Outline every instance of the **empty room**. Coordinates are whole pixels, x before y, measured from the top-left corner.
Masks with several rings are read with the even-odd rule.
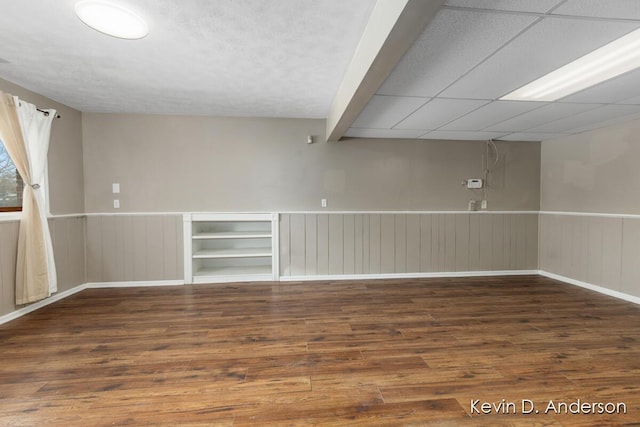
[[[632,426],[640,421],[640,2],[635,0],[84,0],[4,2],[0,18],[0,426]]]

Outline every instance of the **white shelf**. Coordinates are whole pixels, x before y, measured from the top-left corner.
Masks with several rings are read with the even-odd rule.
[[[278,279],[279,261],[278,245],[279,239],[279,214],[253,214],[231,213],[217,214],[197,213],[199,214],[184,214],[184,269],[185,283],[213,283],[255,281],[269,281]]]
[[[204,268],[197,271],[194,275],[196,277],[219,276],[238,276],[261,275],[267,275],[271,274],[271,265],[266,265],[264,266],[254,266],[232,267]]]
[[[200,239],[242,239],[265,238],[271,238],[271,231],[259,232],[260,231],[252,232],[244,232],[221,232],[201,233],[195,234],[191,237],[195,240]]]
[[[193,259],[216,258],[225,258],[270,257],[272,256],[272,247],[266,247],[264,248],[236,248],[214,249],[204,249],[193,253]]]
[[[280,215],[276,213],[193,213],[191,214],[187,214],[193,222],[210,221],[226,222],[265,221],[269,222],[274,221],[278,221]]]

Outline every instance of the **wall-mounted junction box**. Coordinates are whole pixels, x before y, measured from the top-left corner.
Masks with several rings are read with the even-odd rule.
[[[483,187],[483,180],[481,179],[467,179],[466,184],[467,188],[470,189],[479,189]]]

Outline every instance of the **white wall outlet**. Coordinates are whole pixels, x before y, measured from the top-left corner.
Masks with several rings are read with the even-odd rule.
[[[113,183],[112,186],[112,193],[115,194],[121,193],[120,192],[120,184],[118,183]]]
[[[119,209],[120,207],[120,203],[119,199],[114,199],[113,202],[113,206],[115,209]]]
[[[481,203],[481,209],[486,210],[488,208],[488,204],[487,200],[482,200]]]
[[[470,189],[479,189],[483,187],[483,180],[481,179],[468,179],[467,182],[467,188]]]
[[[476,209],[476,200],[470,200],[468,204],[468,211],[475,211]]]
[[[327,200],[326,198],[322,198],[321,201],[321,207],[326,208],[327,206]]]

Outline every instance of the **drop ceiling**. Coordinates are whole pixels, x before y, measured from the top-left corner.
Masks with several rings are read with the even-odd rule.
[[[73,13],[74,0],[55,1],[24,0],[5,3],[0,18],[3,35],[0,42],[0,77],[85,112],[175,114],[232,116],[327,118],[365,31],[376,0],[124,0],[149,21],[150,35],[137,42],[112,38],[88,29]],[[640,117],[640,71],[633,71],[554,102],[500,101],[505,94],[611,41],[640,27],[640,0],[447,0],[379,87],[374,88],[371,99],[358,116],[356,111],[344,136],[369,138],[546,140]]]
[[[640,71],[633,71],[554,102],[500,101],[502,96],[587,53],[640,27],[640,0],[447,0],[348,130],[346,136],[359,137],[487,140],[491,138],[506,140],[545,140],[598,128],[637,117],[640,113]]]

